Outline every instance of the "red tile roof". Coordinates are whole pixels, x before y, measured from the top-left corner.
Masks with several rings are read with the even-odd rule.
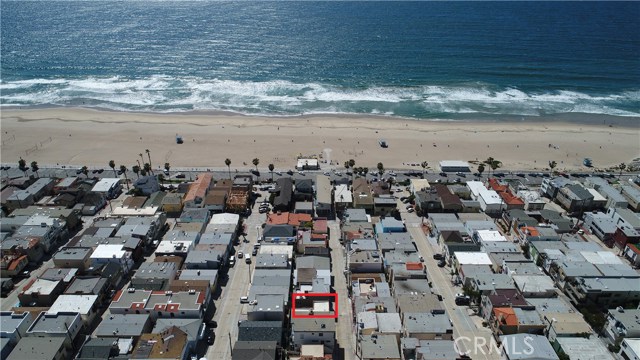
[[[422,270],[423,266],[423,264],[419,262],[407,262],[406,265],[406,269],[409,270]]]
[[[204,199],[206,195],[212,180],[212,174],[208,173],[202,173],[198,175],[197,180],[192,183],[187,194],[184,199],[184,202],[193,201],[197,198]]]
[[[517,316],[512,308],[504,307],[506,308],[495,308],[493,309],[495,317],[500,323],[505,325],[512,326],[517,326],[518,324]]]
[[[279,225],[283,225],[288,224],[289,218],[289,212],[284,212],[280,213],[274,213],[268,214],[267,219],[267,224]]]
[[[499,194],[507,205],[524,205],[524,201],[518,197],[511,194],[512,193],[504,192],[499,192]]]
[[[303,223],[306,222],[310,222],[313,220],[312,219],[311,215],[302,213],[297,214],[293,213],[289,213],[288,222],[289,225],[295,226],[299,226]]]

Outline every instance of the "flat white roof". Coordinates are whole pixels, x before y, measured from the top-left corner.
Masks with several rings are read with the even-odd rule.
[[[486,188],[482,182],[478,181],[468,181],[466,184],[467,186],[475,197],[479,196],[479,194],[482,189],[486,189]]]
[[[89,258],[95,259],[112,258],[123,258],[127,251],[123,250],[123,244],[101,244],[96,247],[94,251]]]
[[[501,197],[494,190],[482,189],[479,194],[480,196],[487,205],[499,205],[503,203],[503,201]]]
[[[120,180],[119,178],[103,178],[95,184],[95,185],[92,189],[93,192],[107,192],[111,190],[112,188],[116,187]]]
[[[309,158],[301,158],[297,160],[297,168],[301,169],[305,166],[317,167],[318,165],[318,161],[317,159]]]
[[[342,185],[337,185],[336,188],[334,195],[334,202],[337,203],[349,203],[353,202],[353,197],[352,193],[349,189],[348,185],[340,184]]]
[[[606,201],[606,198],[601,195],[597,190],[591,188],[587,188],[587,190],[593,197],[595,202],[596,201]]]
[[[469,167],[469,163],[465,161],[455,160],[442,160],[444,161],[440,161],[439,163],[441,167],[445,166],[446,167]]]
[[[454,256],[455,256],[459,264],[464,265],[492,265],[492,262],[488,254],[481,252],[456,252]]]
[[[137,209],[133,208],[123,207],[118,207],[114,208],[111,214],[113,216],[152,216],[156,214],[158,207],[156,206],[152,206],[150,207],[146,207]]]
[[[480,240],[484,242],[503,242],[508,241],[500,232],[492,230],[477,230],[477,233]]]
[[[624,264],[615,254],[608,251],[596,251],[598,252],[590,251],[580,251],[580,253],[589,263],[594,264],[608,264],[612,265],[619,264]]]
[[[212,215],[211,220],[210,218],[209,224],[224,224],[237,225],[240,219],[240,215],[231,213],[219,213],[221,214],[216,214]]]
[[[51,307],[47,311],[47,313],[52,314],[56,314],[60,312],[76,312],[82,314],[89,314],[91,311],[91,309],[95,304],[98,298],[98,295],[63,295],[65,294],[59,296]]]
[[[174,241],[170,240],[162,240],[158,245],[156,249],[156,254],[177,253],[186,253],[190,251],[193,247],[193,241],[183,240]]]

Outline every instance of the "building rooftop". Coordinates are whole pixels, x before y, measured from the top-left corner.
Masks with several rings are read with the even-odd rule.
[[[396,336],[394,335],[370,335],[366,336],[363,336],[360,343],[361,347],[361,358],[366,359],[400,359],[400,353]]]
[[[31,325],[28,330],[29,333],[67,334],[69,331],[69,325],[79,322],[80,314],[74,312],[62,313],[61,312],[55,313],[48,313],[42,312],[34,321]]]
[[[491,265],[493,264],[490,258],[487,253],[481,252],[456,252],[454,256],[457,260],[458,264],[465,264],[486,265]]]
[[[336,332],[336,324],[335,319],[331,318],[291,318],[291,327],[292,331],[297,332]]]
[[[150,314],[128,314],[124,315],[118,314],[111,314],[108,316],[104,316],[104,319],[100,322],[95,331],[95,336],[100,337],[136,337],[142,334],[150,324]]]
[[[587,359],[610,360],[616,359],[611,353],[603,344],[602,342],[580,337],[558,337],[556,340],[564,353],[571,359]]]
[[[513,335],[506,335],[499,337],[504,347],[503,350],[506,354],[508,360],[523,360],[527,359],[544,360],[557,360],[559,359],[546,337],[540,335],[528,334],[517,334]]]
[[[44,359],[55,359],[66,340],[65,337],[26,337],[21,339],[13,350],[6,359],[7,360]]]
[[[238,327],[238,341],[273,341],[281,343],[283,334],[283,325],[281,321],[242,321]]]
[[[99,295],[72,295],[64,294],[59,296],[58,296],[53,304],[47,312],[48,313],[53,314],[67,312],[76,312],[82,315],[91,313],[98,299]]]
[[[453,332],[453,326],[450,321],[448,316],[444,310],[439,311],[415,313],[404,313],[404,324],[405,328],[409,334],[422,334],[426,333],[445,334]]]

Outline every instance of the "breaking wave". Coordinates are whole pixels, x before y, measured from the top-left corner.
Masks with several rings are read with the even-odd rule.
[[[32,79],[0,82],[0,106],[74,106],[104,108],[122,111],[167,112],[179,112],[205,110],[214,111],[228,111],[250,115],[289,116],[304,114],[369,114],[416,118],[452,117],[462,114],[537,116],[567,113],[584,113],[634,117],[640,115],[640,90],[630,90],[615,94],[589,94],[571,90],[551,91],[525,91],[514,87],[502,88],[486,84],[464,84],[457,86],[419,86],[411,87],[373,86],[358,88],[350,88],[318,83],[295,83],[283,80],[256,82],[187,77],[179,78],[161,75],[144,78],[106,77],[90,77],[78,79]]]

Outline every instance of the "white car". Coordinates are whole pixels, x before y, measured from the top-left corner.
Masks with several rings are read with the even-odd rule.
[[[281,172],[277,171],[274,173],[279,176],[283,175],[282,174]]]
[[[394,177],[398,175],[394,172],[392,171],[391,170],[388,174],[391,176],[395,176]]]
[[[335,171],[335,175],[340,176],[342,176],[342,172],[338,171]]]
[[[329,176],[330,176],[330,172],[326,171],[322,173],[324,174],[322,175]]]
[[[298,174],[301,175],[305,175],[305,172],[303,171],[298,171]]]

